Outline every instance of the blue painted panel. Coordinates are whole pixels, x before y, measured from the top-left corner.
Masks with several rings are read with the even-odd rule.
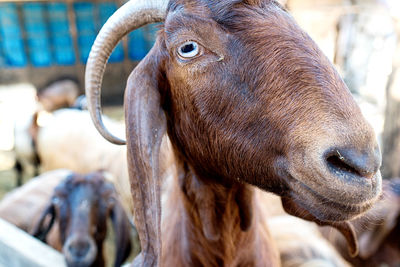
[[[88,57],[91,47],[92,46],[81,46],[80,48],[79,46],[80,58],[81,63],[86,64]]]
[[[96,35],[95,34],[92,34],[88,35],[84,35],[78,36],[78,45],[81,46],[92,46],[93,43],[95,39]]]
[[[26,65],[27,61],[26,56],[24,52],[22,40],[18,39],[6,39],[8,40],[3,40],[3,52],[5,60],[5,64],[8,66],[15,67],[22,67]]]
[[[49,13],[50,16],[54,16],[54,17],[58,16],[67,17],[67,13],[68,7],[67,9],[67,4],[62,2],[49,2],[51,3],[47,3],[47,9]]]
[[[69,24],[68,20],[64,20],[66,21],[50,21],[50,23],[49,28],[50,32],[58,34],[61,33],[69,33]]]
[[[31,47],[30,50],[30,61],[34,67],[46,67],[51,65],[51,55],[49,50],[43,49],[43,47]]]
[[[28,38],[27,41],[27,43],[30,49],[31,48],[35,49],[37,48],[50,50],[49,47],[49,43],[47,39],[45,38]]]
[[[41,22],[37,23],[25,23],[25,29],[27,33],[27,34],[34,33],[45,33],[46,31],[46,26],[44,22]]]
[[[23,12],[23,16],[25,24],[31,24],[44,23],[43,10],[44,12],[44,4],[40,3],[24,3],[22,8]]]
[[[1,9],[0,18],[3,15],[10,17],[10,16],[14,18],[14,19],[18,19],[17,11],[16,6],[14,3],[0,3],[0,11]]]
[[[21,34],[17,12],[16,5],[14,4],[6,4],[2,3],[4,4],[0,4],[0,36],[4,38],[5,39],[11,38],[13,39],[17,39],[21,38]]]
[[[97,33],[96,26],[95,15],[94,17],[95,12],[93,3],[87,2],[77,2],[72,6],[74,6],[76,22],[78,34],[78,45],[80,61],[83,63],[86,63],[90,49]]]
[[[64,33],[69,35],[69,22],[67,12],[67,5],[63,3],[49,3],[47,7],[47,13],[49,25],[49,29],[52,34],[59,34]]]
[[[77,2],[73,4],[75,12],[76,17],[79,18],[89,18],[93,19],[94,17],[94,7],[93,3],[87,2]]]
[[[124,57],[124,52],[122,43],[120,42],[116,47],[115,49],[111,55],[109,59],[110,64],[111,63],[114,63],[123,61]]]
[[[117,5],[113,2],[103,2],[98,4],[98,9],[100,24],[100,26],[104,25],[104,24],[108,19],[117,9]],[[123,47],[122,42],[120,42],[115,49],[111,55],[108,62],[112,63],[119,62],[123,61],[124,57],[124,51]]]
[[[146,41],[144,37],[144,32],[143,28],[135,30],[128,35],[128,55],[131,60],[140,60],[146,55],[148,51]]]
[[[90,35],[84,35],[78,36],[78,43],[79,49],[80,59],[82,63],[86,63],[91,47],[95,39],[96,35],[94,34]]]
[[[16,5],[13,3],[1,3],[0,8],[0,65],[7,67],[22,67],[26,65],[27,61],[25,52],[21,36],[21,33]]]
[[[42,3],[31,2],[33,3],[24,3],[22,7],[25,29],[27,37],[27,42],[29,55],[29,59],[31,64],[36,67],[43,67],[50,66],[52,62],[51,53],[51,48],[50,46],[45,17],[46,5]]]
[[[103,25],[107,20],[117,9],[117,5],[113,2],[102,2],[104,3],[99,3],[98,7],[99,13],[100,24]]]
[[[51,42],[53,46],[58,47],[73,47],[73,44],[71,36],[67,35],[63,35],[59,34],[61,35],[55,35],[51,38]]]
[[[21,38],[21,32],[19,26],[16,25],[8,26],[1,24],[0,25],[0,34],[3,38],[7,39],[8,38],[12,38],[14,39]]]
[[[54,61],[57,65],[71,65],[75,64],[75,55],[73,43],[69,28],[68,11],[67,4],[60,2],[53,3],[47,3],[47,12],[49,31],[50,38],[50,42],[52,49]]]
[[[55,60],[57,64],[62,65],[71,65],[75,64],[75,58],[74,49],[73,51],[72,47],[56,47],[54,51],[55,56]]]

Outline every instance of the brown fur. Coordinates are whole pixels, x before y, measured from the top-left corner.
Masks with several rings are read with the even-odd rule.
[[[352,229],[341,223],[368,210],[381,192],[380,153],[373,130],[365,120],[347,88],[331,64],[308,35],[301,30],[287,12],[273,0],[220,0],[171,0],[168,7],[165,23],[161,28],[155,46],[132,73],[128,81],[125,98],[125,112],[129,170],[135,207],[135,220],[141,240],[142,252],[134,264],[148,266],[163,264],[167,266],[262,266],[279,264],[274,247],[264,226],[264,217],[257,206],[258,201],[250,185],[284,196],[285,209],[300,217],[316,221],[320,224],[333,224],[349,236],[348,240],[354,241]],[[163,163],[159,156],[162,138],[166,132],[171,141],[177,169],[174,191],[167,191],[166,203],[168,207],[161,232],[160,173]],[[178,48],[187,41],[195,41],[201,50],[197,56],[187,59],[178,56]],[[352,246],[355,253],[357,245],[353,241]]]
[[[166,188],[168,195],[165,206],[163,206],[164,220],[162,231],[163,235],[162,266],[279,266],[279,255],[268,230],[266,223],[266,216],[258,205],[257,196],[249,185],[237,184],[229,188],[209,181],[206,183],[187,172],[179,185],[176,180],[170,181],[169,187]],[[249,207],[244,207],[238,203],[237,198],[241,196],[244,190],[248,190],[246,203]],[[254,214],[250,222],[242,222],[250,216],[240,214],[249,209]],[[247,229],[243,230],[243,225],[247,225]]]

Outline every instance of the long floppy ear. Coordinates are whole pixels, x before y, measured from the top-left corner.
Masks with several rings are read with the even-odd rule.
[[[135,222],[141,242],[142,253],[134,260],[134,266],[157,266],[160,261],[161,253],[161,223],[160,190],[159,155],[162,138],[166,131],[166,118],[160,103],[161,97],[159,91],[160,57],[159,38],[153,48],[134,70],[129,78],[125,95],[125,112],[128,160],[129,174],[134,203],[134,212]]]
[[[31,233],[31,235],[32,235],[37,238],[43,242],[46,242],[46,237],[54,223],[55,219],[55,208],[52,202],[47,207],[42,213],[38,222]],[[47,218],[49,214],[50,218]]]
[[[115,201],[112,209],[110,215],[112,222],[115,235],[116,251],[116,255],[115,259],[114,266],[118,267],[122,265],[122,264],[128,257],[131,251],[130,228],[130,224],[127,216],[119,201]]]
[[[158,264],[161,253],[160,220],[160,198],[159,194],[160,188],[158,178],[159,174],[158,159],[161,140],[166,128],[166,120],[160,106],[160,96],[157,90],[157,76],[156,72],[158,68],[155,53],[158,49],[156,44],[145,59],[139,64],[132,74],[128,82],[125,98],[126,103],[125,110],[127,130],[128,162],[134,205],[135,218],[139,235],[141,239],[142,252],[134,261],[135,266],[154,266]],[[92,47],[86,66],[85,80],[86,94],[88,98],[88,108],[95,126],[106,139],[115,144],[125,144],[125,141],[111,134],[105,127],[102,121],[100,96],[102,80],[107,61],[112,51],[121,39],[129,32],[150,23],[161,22],[165,19],[169,0],[130,0],[120,8],[109,18],[100,31]]]

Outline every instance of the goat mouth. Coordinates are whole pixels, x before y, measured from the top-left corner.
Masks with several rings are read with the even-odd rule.
[[[292,181],[291,185],[292,190],[288,197],[292,199],[297,205],[308,212],[316,218],[321,221],[328,222],[336,222],[348,220],[352,219],[368,210],[372,207],[379,195],[374,198],[364,202],[355,204],[344,204],[326,197],[314,190],[304,183],[293,178],[295,182]],[[293,187],[293,183],[295,184]]]

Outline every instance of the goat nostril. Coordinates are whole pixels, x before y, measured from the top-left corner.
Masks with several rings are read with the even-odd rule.
[[[380,157],[377,157],[375,153],[370,154],[368,153],[360,153],[355,150],[351,149],[334,149],[327,153],[325,158],[328,166],[330,170],[336,174],[337,176],[348,175],[348,174],[369,179],[373,177],[378,170],[380,163]]]
[[[333,156],[329,156],[327,159],[328,166],[336,171],[351,173],[361,176],[361,175],[356,169],[349,165],[344,161],[342,159],[340,156],[332,155]]]
[[[70,243],[68,247],[70,254],[77,258],[81,258],[85,256],[86,256],[89,251],[90,247],[90,244],[87,242],[81,242],[77,241],[79,242]]]

